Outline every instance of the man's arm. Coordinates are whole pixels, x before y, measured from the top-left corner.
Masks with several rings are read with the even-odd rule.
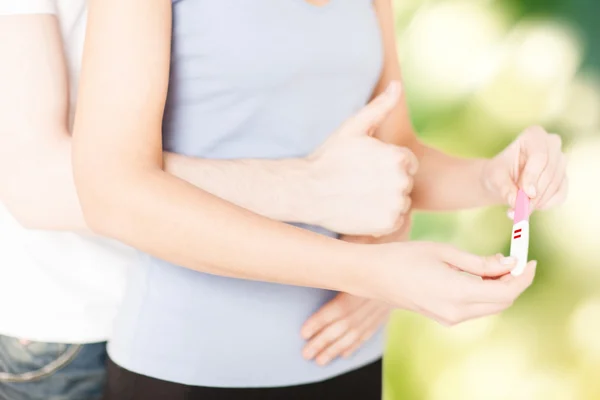
[[[419,141],[414,131],[409,115],[405,95],[401,100],[396,108],[378,130],[377,136],[384,141],[398,145],[407,147],[413,151],[419,160],[419,168],[414,181],[414,188],[412,194],[412,203],[413,209],[440,211],[447,211],[493,205],[502,203],[504,199],[493,197],[484,187],[482,181],[482,172],[487,159],[465,159],[451,156],[425,145]],[[398,57],[392,5],[390,0],[375,0],[374,2],[382,33],[385,55],[383,72],[375,94],[383,90],[389,81],[401,81],[401,72]]]
[[[73,152],[75,180],[85,218],[94,231],[112,237],[157,257],[191,269],[220,275],[305,286],[351,291],[363,283],[367,269],[363,247],[346,243],[265,218],[216,197],[168,173],[163,170],[161,127],[167,91],[171,33],[171,0],[91,0],[88,27],[74,133]]]
[[[0,65],[0,200],[23,225],[32,228],[63,229],[84,229],[85,225],[72,179],[70,138],[67,130],[68,120],[68,80],[58,22],[55,16],[50,14],[0,16],[0,57],[2,61]]]
[[[59,27],[55,16],[48,14],[0,16],[0,48],[0,124],[0,200],[23,226],[35,229],[60,230],[85,230],[86,226],[74,186],[71,162],[71,137],[68,126],[68,78]],[[319,224],[325,213],[321,206],[326,203],[316,189],[320,174],[318,169],[307,159],[261,160],[210,160],[165,153],[164,162],[167,171],[215,195],[261,215],[281,221]]]

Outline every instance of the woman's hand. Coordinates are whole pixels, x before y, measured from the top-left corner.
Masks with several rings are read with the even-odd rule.
[[[484,186],[494,196],[514,209],[517,190],[522,189],[531,199],[532,209],[544,210],[563,203],[566,199],[568,188],[568,183],[566,175],[566,158],[562,151],[562,144],[560,136],[547,133],[543,128],[535,126],[524,131],[513,143],[497,156],[486,163],[482,175]]]
[[[473,319],[498,313],[509,307],[530,285],[534,279],[536,262],[530,262],[522,275],[515,277],[509,274],[516,265],[516,259],[498,256],[482,257],[464,252],[446,244],[427,242],[406,242],[377,245],[364,245],[360,261],[364,263],[370,261],[371,269],[365,269],[362,276],[354,277],[357,281],[358,288],[350,288],[349,292],[359,296],[379,300],[398,308],[416,312],[449,326]]]
[[[308,341],[303,351],[303,356],[309,360],[315,359],[318,364],[324,366],[339,356],[348,357],[352,354],[380,328],[387,322],[392,309],[389,305],[378,301],[370,300],[344,293],[339,293],[336,297],[327,303],[308,319],[303,326],[301,332],[302,337]]]
[[[311,202],[306,208],[315,214],[314,223],[335,232],[353,235],[384,235],[396,231],[404,222],[404,218],[411,206],[410,194],[413,184],[413,176],[417,170],[417,158],[409,149],[385,143],[371,136],[396,106],[400,96],[401,88],[399,82],[391,82],[387,90],[340,126],[327,141],[308,157],[310,164],[310,183],[306,186]]]

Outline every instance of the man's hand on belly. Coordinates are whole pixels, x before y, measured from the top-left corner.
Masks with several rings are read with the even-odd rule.
[[[372,337],[389,319],[392,309],[389,305],[376,301],[370,300],[344,293],[340,293],[327,303],[307,320],[302,328],[301,335],[307,342],[302,355],[309,360],[315,359],[319,365],[325,365],[332,361],[339,356],[350,357],[361,345]],[[411,225],[411,218],[407,216],[405,225],[399,230],[389,235],[380,237],[360,236],[342,236],[341,240],[357,243],[372,244],[408,241]]]
[[[316,360],[317,364],[325,366],[339,356],[349,357],[365,342],[371,338],[388,320],[392,309],[389,305],[376,301],[370,300],[344,293],[339,293],[336,297],[327,303],[307,320],[302,329],[301,334],[307,342],[302,355],[308,360]]]

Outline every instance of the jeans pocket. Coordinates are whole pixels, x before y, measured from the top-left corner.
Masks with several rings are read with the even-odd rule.
[[[16,338],[0,335],[0,382],[30,382],[38,380],[48,376],[66,366],[73,361],[82,347],[82,345],[72,344],[33,342],[22,341]]]

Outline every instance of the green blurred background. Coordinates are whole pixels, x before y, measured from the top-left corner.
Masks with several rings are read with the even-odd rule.
[[[532,215],[531,258],[539,261],[536,282],[510,309],[501,315],[474,321],[452,328],[445,328],[420,316],[399,312],[394,315],[389,330],[390,338],[385,360],[385,400],[600,400],[600,204],[600,101],[600,25],[595,21],[600,15],[600,0],[432,0],[396,0],[395,4],[399,52],[413,120],[422,139],[451,153],[467,156],[492,156],[501,150],[529,125],[540,124],[562,136],[569,159],[570,193],[567,203],[559,209]],[[419,214],[415,216],[413,239],[446,241],[479,254],[508,253],[512,222],[506,217],[506,207],[449,214]]]

